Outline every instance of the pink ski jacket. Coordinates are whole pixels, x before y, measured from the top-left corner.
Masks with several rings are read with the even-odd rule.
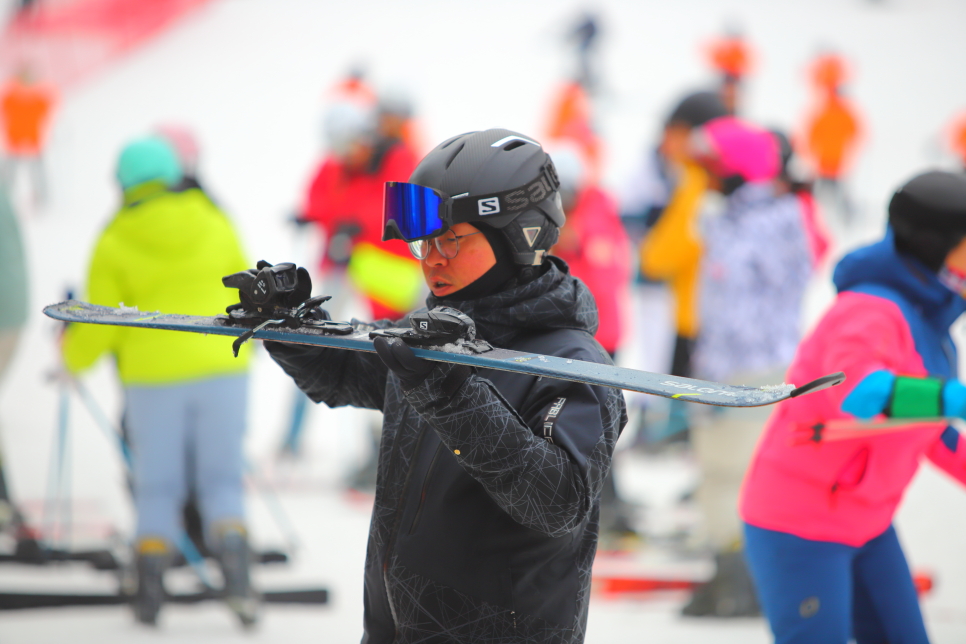
[[[966,445],[957,432],[941,421],[913,424],[899,431],[864,431],[836,437],[831,430],[825,439],[816,442],[814,426],[831,421],[856,421],[839,407],[852,388],[871,372],[884,369],[903,376],[956,377],[956,353],[948,333],[949,326],[966,308],[966,301],[949,291],[917,261],[896,253],[890,234],[882,241],[852,253],[841,261],[834,276],[840,295],[810,335],[800,345],[786,381],[800,384],[835,371],[845,371],[848,380],[841,386],[781,403],[769,419],[743,484],[738,510],[745,523],[809,539],[861,546],[887,529],[905,490],[915,474],[923,456],[966,485]]]

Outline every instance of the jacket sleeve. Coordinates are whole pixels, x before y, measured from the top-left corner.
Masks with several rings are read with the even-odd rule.
[[[351,406],[382,410],[384,401],[388,369],[376,354],[295,344],[266,341],[264,345],[270,355],[295,382],[297,386],[316,403],[324,403],[330,407]],[[386,320],[370,325],[352,319],[353,326],[359,331],[400,325]]]
[[[66,331],[63,346],[63,353],[66,367],[72,373],[78,373],[92,366],[105,353],[113,351],[122,328],[117,326],[86,324],[70,324]],[[86,298],[90,303],[116,307],[123,301],[125,296],[120,272],[115,268],[109,228],[101,238],[95,248],[89,271]]]
[[[470,375],[452,395],[448,395],[454,368],[449,365],[434,370],[426,381],[404,394],[420,415],[432,426],[466,471],[484,487],[491,498],[518,523],[552,537],[565,536],[584,522],[600,492],[603,480],[609,468],[614,444],[626,419],[623,398],[619,390],[549,379],[538,379],[520,409],[514,410],[490,381],[477,375]],[[601,358],[578,349],[563,357],[601,362]]]
[[[825,341],[819,345],[809,344],[809,350],[812,346],[821,347],[821,354],[813,356],[819,361],[823,373],[843,371],[847,378],[843,385],[825,390],[822,394],[833,404],[835,409],[840,409],[845,398],[871,373],[883,370],[913,376],[927,376],[924,367],[920,373],[901,368],[909,355],[915,354],[914,342],[907,324],[895,304],[882,298],[856,293],[843,293],[815,333],[829,334]]]
[[[966,486],[966,443],[958,431],[952,427],[947,427],[926,454],[929,459],[938,467],[946,472],[961,484]]]

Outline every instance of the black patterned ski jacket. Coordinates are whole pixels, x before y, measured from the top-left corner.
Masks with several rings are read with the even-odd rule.
[[[272,356],[311,399],[333,406],[351,405],[384,411],[376,493],[365,567],[365,643],[455,642],[464,643],[579,643],[585,635],[592,563],[596,549],[600,491],[617,437],[627,419],[620,390],[491,370],[478,370],[453,391],[454,366],[440,364],[420,386],[406,392],[376,355],[265,342]],[[566,265],[554,258],[548,271],[532,282],[470,302],[446,301],[476,320],[478,335],[498,347],[610,364],[610,359],[592,337],[597,325],[596,307],[587,287],[567,273]],[[440,303],[430,296],[429,307]]]

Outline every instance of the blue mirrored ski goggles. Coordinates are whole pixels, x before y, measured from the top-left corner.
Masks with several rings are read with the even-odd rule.
[[[442,233],[449,227],[444,220],[447,205],[452,201],[449,197],[432,188],[404,182],[387,182],[385,186],[384,211],[384,232],[383,239],[401,239],[408,242],[433,237]]]

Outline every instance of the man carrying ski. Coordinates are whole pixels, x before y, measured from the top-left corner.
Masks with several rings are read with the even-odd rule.
[[[586,627],[591,567],[596,548],[600,488],[611,461],[613,446],[627,418],[619,390],[565,381],[421,360],[399,339],[376,338],[378,355],[266,341],[270,354],[315,402],[380,409],[385,417],[376,494],[365,568],[365,642],[457,641],[462,642],[583,642]],[[459,135],[441,143],[422,160],[407,183],[389,182],[386,187],[385,236],[408,241],[431,291],[427,306],[451,305],[475,320],[478,336],[499,347],[606,364],[612,361],[592,337],[597,325],[596,305],[586,286],[568,274],[566,263],[546,255],[564,222],[553,163],[538,143],[509,130],[496,129]],[[360,328],[406,326],[384,321]]]

